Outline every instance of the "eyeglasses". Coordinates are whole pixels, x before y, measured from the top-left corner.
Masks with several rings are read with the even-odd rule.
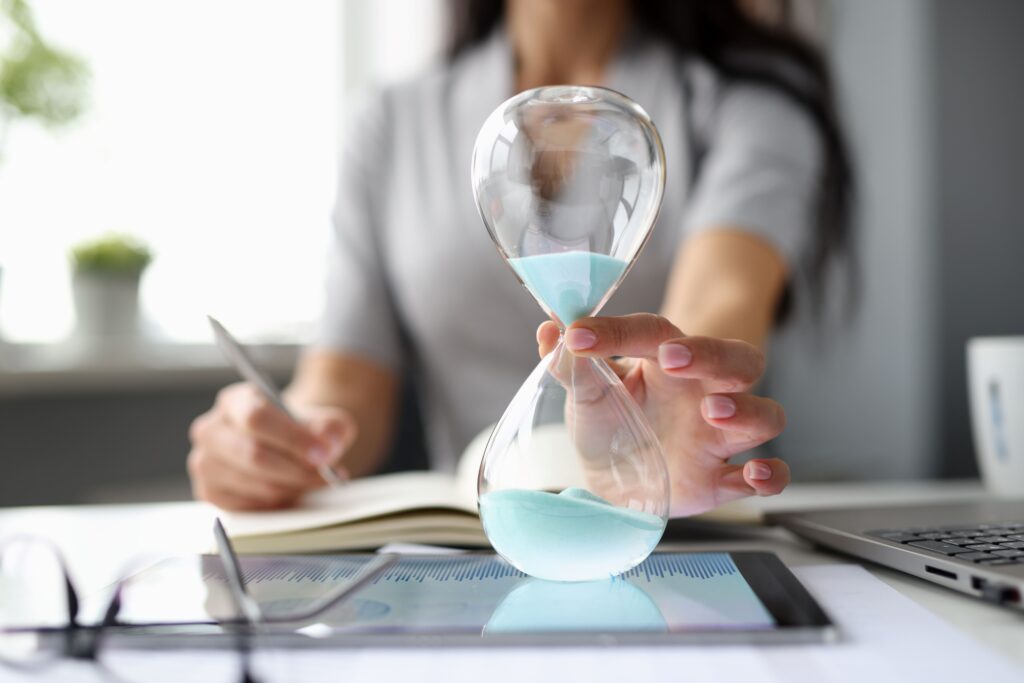
[[[238,658],[238,681],[256,683],[251,660],[255,637],[269,628],[300,624],[340,605],[389,569],[399,558],[395,555],[382,554],[324,596],[295,607],[279,606],[270,613],[249,593],[240,562],[219,520],[215,520],[214,531],[218,554],[201,558],[204,590],[208,591],[203,615],[179,609],[173,598],[161,602],[164,613],[158,616],[135,608],[150,601],[138,599],[150,589],[160,590],[161,584],[147,584],[150,578],[181,570],[196,574],[195,557],[176,565],[167,560],[144,562],[138,557],[105,594],[84,604],[60,549],[48,540],[30,536],[15,536],[0,542],[0,665],[26,672],[47,671],[57,663],[71,659],[93,663],[107,679],[129,683],[145,680],[145,674],[127,669],[115,652],[111,636],[151,636],[172,638],[183,633],[227,635]]]

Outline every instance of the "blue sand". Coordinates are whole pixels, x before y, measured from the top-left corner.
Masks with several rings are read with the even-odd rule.
[[[497,552],[522,571],[537,578],[558,581],[591,581],[613,577],[631,568],[645,559],[659,542],[665,527],[665,520],[653,514],[617,507],[584,489],[568,488],[558,494],[528,489],[503,489],[480,496],[480,514],[486,534]]]
[[[510,259],[510,264],[527,287],[558,319],[563,325],[568,326],[578,319],[592,314],[603,298],[621,277],[628,265],[625,261],[607,255],[582,251],[570,251],[515,258]]]
[[[538,632],[612,630],[658,632],[667,630],[665,619],[653,600],[641,588],[625,580],[607,580],[565,584],[529,578],[519,585],[502,600],[485,626],[485,633],[534,633]]]

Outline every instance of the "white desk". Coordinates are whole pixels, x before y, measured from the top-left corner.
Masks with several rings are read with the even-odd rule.
[[[155,552],[168,554],[206,552],[212,547],[211,527],[215,509],[196,502],[137,505],[18,508],[0,510],[0,538],[16,532],[47,536],[59,544],[66,554],[76,581],[86,590],[102,587],[113,581],[131,556]],[[907,575],[868,564],[870,572],[970,636],[991,647],[1024,668],[1024,616],[980,602]],[[941,483],[830,485],[795,486],[779,499],[758,501],[764,508],[853,505],[869,496],[876,502],[964,499],[980,491],[976,483],[945,482]],[[726,539],[677,544],[670,547],[689,549],[762,549],[776,552],[788,565],[795,566],[851,562],[848,558],[817,552],[781,529],[743,529]]]

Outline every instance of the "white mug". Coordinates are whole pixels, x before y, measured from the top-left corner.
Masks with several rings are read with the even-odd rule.
[[[1024,496],[1024,336],[976,337],[967,341],[967,362],[971,416],[975,447],[982,478],[988,490],[1000,496]]]

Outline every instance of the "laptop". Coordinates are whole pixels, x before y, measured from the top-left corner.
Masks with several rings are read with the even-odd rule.
[[[1002,499],[960,503],[837,509],[795,512],[780,511],[766,515],[766,522],[779,525],[820,546],[883,565],[1008,608],[1024,612],[1024,499]]]

